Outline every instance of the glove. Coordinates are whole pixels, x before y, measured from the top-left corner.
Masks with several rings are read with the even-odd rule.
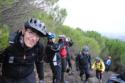
[[[44,80],[40,80],[39,83],[45,83],[45,81]]]

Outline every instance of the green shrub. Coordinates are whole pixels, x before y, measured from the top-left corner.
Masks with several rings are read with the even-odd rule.
[[[2,50],[8,46],[8,41],[9,31],[7,26],[5,25],[1,26],[0,27],[0,50]]]

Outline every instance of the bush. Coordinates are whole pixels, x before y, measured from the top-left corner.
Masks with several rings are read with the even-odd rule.
[[[8,46],[8,41],[9,31],[7,26],[5,25],[1,26],[0,27],[0,51],[4,49]]]

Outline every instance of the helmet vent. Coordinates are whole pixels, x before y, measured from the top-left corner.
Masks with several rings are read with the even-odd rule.
[[[42,27],[41,23],[40,25],[39,23],[39,27]]]
[[[35,25],[37,22],[35,19],[34,21]]]
[[[32,18],[30,21],[31,24],[32,20]]]

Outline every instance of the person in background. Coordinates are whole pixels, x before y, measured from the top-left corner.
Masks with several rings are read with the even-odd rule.
[[[47,33],[46,28],[44,23],[37,19],[33,18],[32,18],[25,22],[23,30],[18,33],[15,37],[14,41],[10,43],[14,43],[12,44],[11,44],[5,49],[3,53],[0,54],[0,61],[2,64],[2,75],[0,79],[1,79],[1,83],[36,83],[36,81],[34,69],[34,65],[35,63],[39,79],[39,83],[44,83],[43,62],[42,64],[43,52],[44,47],[43,46],[40,42],[40,37],[46,37]]]
[[[64,35],[59,35],[59,38],[58,43],[60,46],[60,51],[59,51],[61,58],[62,69],[61,76],[61,83],[65,83],[64,75],[66,71],[67,65],[67,59],[66,61],[67,55],[66,42],[66,36]]]
[[[55,41],[56,36],[55,33],[53,33],[49,32],[48,35],[48,40],[45,52],[46,52],[46,57],[45,55],[46,59],[45,59],[48,64],[49,62],[53,75],[53,83],[61,83],[60,79],[61,81],[61,56],[59,54],[59,49],[60,51],[59,43],[58,45]]]
[[[66,72],[69,73],[70,76],[72,73],[72,66],[71,57],[71,53],[70,48],[73,44],[72,40],[68,37],[66,37],[66,43],[67,55],[66,59],[67,61],[67,68]]]
[[[99,83],[102,83],[102,75],[105,70],[105,66],[103,61],[98,57],[97,56],[93,64],[92,65],[92,70],[93,68],[96,72],[96,76],[99,81]]]
[[[83,48],[81,52],[80,52],[76,58],[76,60],[77,64],[76,64],[78,68],[76,69],[79,69],[80,73],[81,82],[82,81],[85,83],[87,83],[90,76],[91,62],[91,56],[89,52],[89,48],[86,44],[84,47],[83,45]],[[83,80],[83,74],[85,74],[85,80]]]
[[[108,72],[110,70],[112,62],[111,57],[112,56],[108,56],[105,61],[105,67],[106,67],[105,71]]]

